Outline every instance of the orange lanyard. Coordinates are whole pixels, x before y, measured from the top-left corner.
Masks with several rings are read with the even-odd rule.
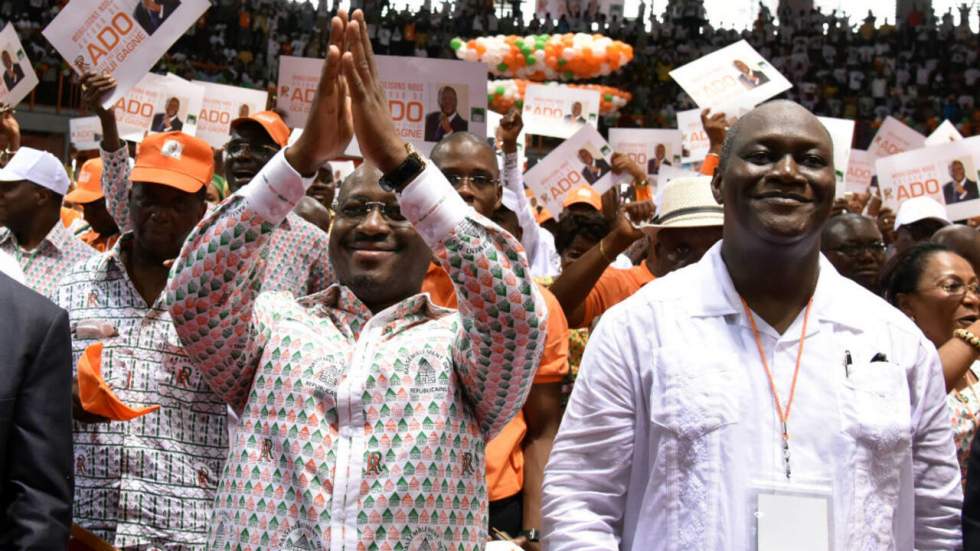
[[[749,319],[760,358],[766,373],[778,416],[781,422],[783,445],[783,454],[785,470],[787,480],[791,477],[788,423],[794,398],[803,353],[808,321],[813,301],[812,296],[806,305],[796,363],[789,394],[785,409],[782,406],[772,371],[769,366],[756,322],[747,302],[740,297],[746,314]]]

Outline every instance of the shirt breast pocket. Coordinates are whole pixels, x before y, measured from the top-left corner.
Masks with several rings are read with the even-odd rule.
[[[719,358],[693,358],[689,350],[672,352],[665,350],[660,352],[655,362],[655,379],[651,394],[650,418],[653,423],[686,440],[694,440],[705,436],[719,429],[737,422],[739,417],[736,396],[733,388],[735,384],[733,370]]]
[[[860,445],[869,447],[876,452],[899,452],[911,445],[911,411],[909,390],[905,370],[892,362],[857,363],[851,366],[849,375],[845,378],[841,399],[843,430]]]

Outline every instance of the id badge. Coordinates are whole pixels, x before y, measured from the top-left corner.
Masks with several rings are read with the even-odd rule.
[[[833,493],[830,481],[801,483],[753,482],[750,493],[751,505],[755,521],[753,542],[755,551],[834,551]]]

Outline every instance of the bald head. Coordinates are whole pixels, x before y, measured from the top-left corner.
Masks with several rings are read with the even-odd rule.
[[[489,218],[500,204],[502,193],[499,168],[493,147],[485,139],[468,132],[456,132],[446,137],[435,146],[430,155],[430,159],[447,177],[463,200],[481,214]]]
[[[980,231],[965,225],[954,224],[956,225],[949,225],[939,230],[932,236],[931,241],[938,244],[944,245],[956,253],[968,260],[973,267],[975,272],[980,273]]]
[[[742,134],[742,130],[747,126],[758,122],[759,118],[775,118],[779,120],[788,120],[811,119],[819,125],[822,135],[832,147],[832,139],[829,132],[814,114],[798,103],[788,100],[773,100],[762,104],[737,120],[728,130],[726,134],[719,160],[719,171],[723,171]]]
[[[365,162],[358,167],[341,182],[338,191],[338,201],[343,201],[346,192],[353,188],[363,183],[372,184],[377,184],[383,175],[381,171],[373,165]]]

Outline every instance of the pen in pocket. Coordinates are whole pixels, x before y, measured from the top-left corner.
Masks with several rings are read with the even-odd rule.
[[[844,361],[844,365],[845,375],[848,379],[850,375],[850,368],[852,364],[852,358],[849,350],[845,350]]]

